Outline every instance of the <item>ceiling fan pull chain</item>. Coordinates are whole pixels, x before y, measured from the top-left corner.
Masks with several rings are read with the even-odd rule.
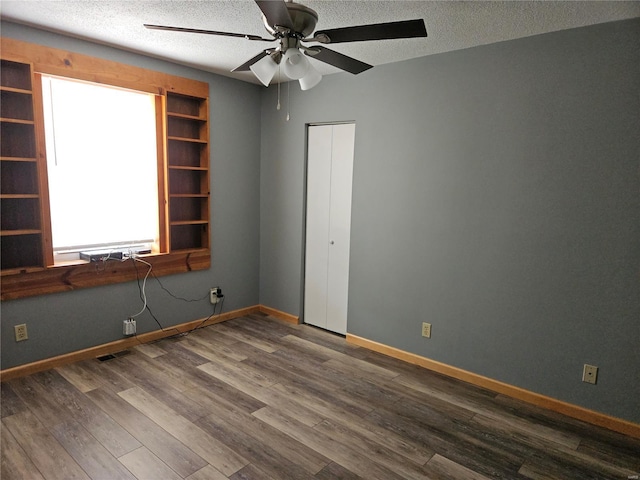
[[[289,121],[290,117],[290,86],[291,82],[287,82],[287,110],[286,121]]]
[[[281,109],[280,100],[280,65],[278,65],[278,82],[277,87],[278,85],[277,94],[277,110],[279,110]]]

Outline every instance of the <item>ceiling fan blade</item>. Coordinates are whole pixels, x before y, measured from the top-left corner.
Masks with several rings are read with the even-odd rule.
[[[224,36],[244,38],[249,40],[260,41],[274,41],[274,38],[269,39],[254,35],[246,34],[235,33],[206,30],[187,28],[168,26],[157,25],[147,24],[143,25],[148,29],[183,32],[190,33],[207,34],[211,35]]]
[[[315,32],[314,38],[321,38],[326,36],[330,41],[318,40],[324,43],[335,43],[377,40],[423,37],[427,37],[426,27],[423,19],[412,20],[366,25],[348,27],[332,29]]]
[[[348,56],[342,54],[333,50],[328,49],[322,46],[315,46],[305,49],[305,54],[313,58],[341,69],[353,74],[358,74],[373,67],[373,66],[360,61]]]
[[[291,18],[285,2],[284,0],[254,0],[262,12],[266,19],[268,24],[272,27],[279,26],[293,30],[293,22]]]
[[[264,50],[241,65],[231,70],[231,72],[242,71],[248,71],[250,66],[252,65],[264,57],[270,54],[270,50]]]

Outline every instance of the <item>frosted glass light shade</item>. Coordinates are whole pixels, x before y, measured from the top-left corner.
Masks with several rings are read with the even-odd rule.
[[[270,82],[274,76],[278,68],[278,64],[270,57],[272,56],[267,55],[249,67],[250,69],[263,85],[268,86]]]
[[[322,77],[316,69],[310,64],[307,74],[299,80],[300,85],[302,90],[309,90],[315,86],[321,81]]]
[[[306,57],[296,48],[288,48],[282,60],[283,66],[283,71],[286,76],[292,79],[298,80],[304,77],[307,73],[311,64]]]

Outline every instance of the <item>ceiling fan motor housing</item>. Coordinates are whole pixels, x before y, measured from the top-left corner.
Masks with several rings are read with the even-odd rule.
[[[268,21],[264,15],[262,17],[266,30],[275,37],[280,38],[287,36],[291,36],[299,38],[307,38],[314,30],[318,20],[318,14],[310,8],[298,3],[287,2],[286,6],[293,25],[293,29],[277,25],[269,25]]]

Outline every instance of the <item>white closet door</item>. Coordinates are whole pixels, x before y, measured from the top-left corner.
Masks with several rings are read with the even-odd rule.
[[[306,228],[305,281],[304,322],[326,329],[326,317],[327,313],[326,296],[328,276],[329,238],[329,215],[331,163],[332,126],[327,125],[321,126],[310,126],[308,130],[307,201]]]
[[[351,204],[355,127],[354,123],[333,125],[310,126],[308,134],[307,205],[307,216],[305,274],[305,303],[304,318],[305,322],[339,333],[345,334],[347,330],[347,322]]]

